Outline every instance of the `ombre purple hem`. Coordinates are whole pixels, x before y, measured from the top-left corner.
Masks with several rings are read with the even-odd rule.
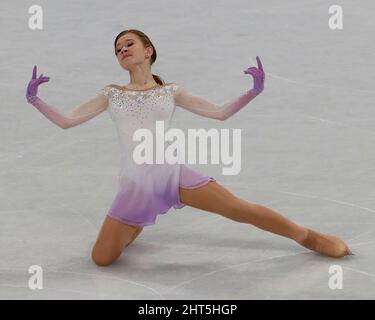
[[[184,208],[185,204],[181,202],[179,188],[194,189],[204,185],[211,181],[217,181],[214,177],[208,176],[183,164],[179,164],[177,171],[169,176],[166,183],[160,184],[163,180],[159,177],[173,171],[160,172],[162,171],[156,171],[144,172],[144,176],[140,177],[139,181],[148,181],[148,185],[139,183],[129,185],[125,183],[117,194],[107,215],[125,224],[136,226],[147,226],[155,224],[157,217],[168,212],[171,207],[178,209]],[[150,167],[153,171],[157,167]]]
[[[184,164],[180,164],[180,176],[179,187],[181,187],[187,189],[194,189],[202,186],[206,184],[211,181],[216,181],[215,177],[209,176],[208,176],[198,171],[191,168]],[[172,206],[176,209],[180,209],[184,207],[186,205],[181,202],[181,201],[179,193],[178,194],[178,199],[176,203]]]
[[[107,215],[108,216],[120,222],[128,225],[137,226],[142,226],[142,227],[151,225],[155,224],[155,222],[156,220],[149,222],[135,222],[127,219],[123,217],[120,217],[115,215],[111,212],[109,211]],[[156,215],[165,214],[170,210],[168,209],[167,211],[163,212],[156,213]]]

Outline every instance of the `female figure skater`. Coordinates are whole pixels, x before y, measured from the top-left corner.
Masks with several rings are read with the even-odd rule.
[[[330,257],[342,257],[352,253],[344,241],[337,237],[320,233],[296,224],[278,213],[262,205],[249,202],[239,198],[217,182],[215,178],[203,174],[183,164],[135,164],[132,158],[133,151],[136,145],[132,138],[134,131],[140,128],[147,128],[154,131],[156,120],[164,120],[168,126],[176,105],[202,116],[222,121],[237,112],[263,91],[265,74],[259,56],[257,59],[258,68],[250,67],[243,72],[253,77],[253,87],[237,98],[222,105],[218,105],[194,95],[184,88],[174,83],[165,84],[159,76],[152,74],[151,67],[157,56],[155,48],[148,37],[140,30],[130,29],[118,34],[114,42],[115,55],[121,67],[130,73],[130,83],[124,86],[109,85],[101,89],[95,97],[67,114],[62,114],[37,96],[37,90],[39,85],[50,80],[42,74],[37,78],[37,70],[35,65],[26,93],[27,100],[52,122],[64,129],[70,128],[86,121],[107,110],[115,123],[121,144],[121,169],[118,182],[118,192],[104,221],[92,251],[92,259],[98,266],[107,266],[113,263],[130,243],[138,236],[145,226],[154,224],[158,214],[164,214],[173,206],[176,210],[186,205],[221,215],[235,221],[250,224],[262,229],[291,239],[309,249]]]

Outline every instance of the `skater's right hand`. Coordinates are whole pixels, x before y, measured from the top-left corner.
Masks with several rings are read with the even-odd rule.
[[[43,74],[41,74],[37,79],[37,66],[35,65],[33,69],[32,76],[32,77],[28,84],[26,93],[26,97],[29,102],[31,97],[35,97],[37,95],[38,87],[41,84],[45,82],[48,82],[50,78],[48,77],[43,77]]]

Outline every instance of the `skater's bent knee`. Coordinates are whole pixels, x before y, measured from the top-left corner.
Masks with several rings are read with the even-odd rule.
[[[91,257],[95,264],[99,266],[108,266],[112,264],[117,260],[118,256],[115,257],[107,255],[100,254],[96,254],[93,250]]]

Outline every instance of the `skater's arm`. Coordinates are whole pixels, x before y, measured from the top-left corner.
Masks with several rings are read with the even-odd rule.
[[[102,112],[107,109],[108,103],[108,98],[103,95],[98,95],[87,102],[82,104],[72,111],[66,114],[61,113],[57,109],[43,101],[43,100],[36,96],[30,97],[26,100],[36,108],[47,118],[54,123],[63,129],[67,129],[78,125],[89,120]]]
[[[67,121],[67,126],[64,128],[70,128],[87,121],[92,118],[96,116],[107,109],[108,105],[108,98],[101,93],[87,102],[82,104],[74,110],[66,115]]]
[[[265,75],[262,64],[258,56],[256,58],[259,68],[253,67],[249,68],[243,72],[249,74],[254,78],[253,88],[247,91],[238,97],[221,105],[210,102],[203,98],[192,94],[190,91],[183,87],[178,87],[174,96],[175,100],[175,104],[189,111],[206,117],[223,121],[240,110],[264,90],[264,81]]]
[[[210,102],[203,98],[192,94],[192,93],[183,87],[179,87],[176,92],[175,97],[175,104],[185,109],[194,113],[205,117],[214,119],[222,121],[225,120],[237,112],[246,105],[258,95],[262,91],[257,91],[253,89],[249,90],[237,98],[233,100],[222,105],[217,104]]]
[[[34,66],[31,79],[28,84],[26,94],[27,101],[40,111],[43,115],[55,124],[64,129],[70,128],[89,120],[103,111],[108,107],[108,92],[105,88],[93,98],[67,114],[63,114],[55,108],[48,104],[37,96],[38,86],[49,81],[49,77],[43,77],[43,73],[37,78],[37,66]]]

